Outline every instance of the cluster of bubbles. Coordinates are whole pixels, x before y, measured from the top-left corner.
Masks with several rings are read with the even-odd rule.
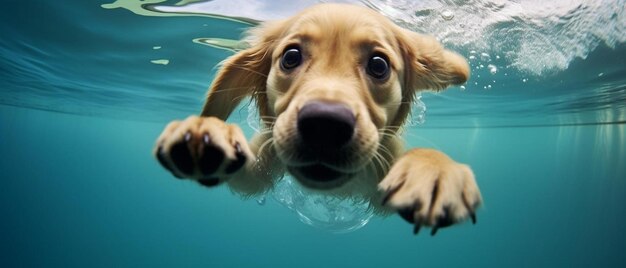
[[[299,218],[302,222],[311,226],[335,233],[345,233],[357,230],[366,225],[373,216],[373,212],[368,201],[362,200],[356,200],[348,198],[342,198],[312,191],[305,188],[298,183],[291,177],[288,176],[278,181],[272,192],[272,197],[279,203],[297,214]]]
[[[472,80],[467,85],[461,86],[461,90],[464,90],[469,87],[478,89],[489,90],[496,87],[498,84],[497,80],[505,78],[508,79],[512,79],[507,72],[511,66],[499,55],[492,56],[492,55],[486,52],[478,52],[475,50],[471,50],[467,58],[472,70]],[[529,79],[521,77],[523,78],[519,78],[521,82],[526,83]]]
[[[448,21],[453,19],[454,17],[454,15],[453,11],[446,9],[441,12],[441,15],[443,19]]]
[[[419,32],[434,35],[441,41],[459,51],[477,50],[506,57],[507,66],[519,73],[532,76],[542,76],[567,69],[571,61],[577,58],[585,59],[589,53],[601,45],[613,48],[626,41],[624,0],[605,0],[587,1],[583,0],[561,1],[547,1],[537,0],[517,1],[483,0],[452,1],[430,0],[415,1],[407,0],[384,1],[380,0],[357,0],[375,9],[404,27]]]
[[[529,79],[522,77],[509,77],[509,68],[513,68],[512,72],[519,75],[519,71],[513,63],[516,57],[516,53],[509,51],[498,50],[494,53],[494,49],[487,44],[481,45],[477,43],[476,46],[466,44],[460,47],[460,51],[466,51],[462,53],[468,59],[472,73],[471,80],[465,85],[460,86],[461,91],[469,88],[476,89],[489,90],[494,89],[497,85],[504,86],[504,80],[519,79],[513,81],[526,83]],[[433,16],[439,16],[439,21],[443,22],[448,27],[452,29],[456,27],[460,29],[466,28],[466,23],[459,23],[454,9],[444,7],[437,9],[421,9],[414,14],[412,18],[407,18],[394,13],[396,19],[407,24],[408,27],[421,24],[420,19],[425,18],[437,19]],[[423,123],[423,119],[425,108],[422,102],[418,98],[414,111],[414,116],[409,125],[414,125]],[[444,41],[449,41],[447,35],[452,35],[454,31],[449,29],[443,36],[437,36]],[[373,5],[381,9],[384,5]],[[464,13],[460,16],[465,17],[468,15]],[[390,9],[382,9],[388,12]]]
[[[408,123],[407,121],[408,126],[416,126],[424,124],[426,120],[426,107],[425,103],[421,100],[421,94],[418,94],[414,99],[411,111],[411,118],[410,116]]]
[[[290,176],[285,176],[278,181],[270,194],[273,199],[291,211],[297,214],[299,219],[305,224],[334,233],[344,233],[356,230],[366,225],[373,215],[369,202],[364,200],[355,200],[347,198],[341,198],[309,190],[302,186]],[[247,120],[248,126],[256,132],[260,132],[262,129],[257,109],[253,103],[249,103],[248,107]],[[267,198],[264,196],[256,200],[257,204],[262,205],[266,204]]]
[[[480,88],[481,85],[483,89],[492,89],[492,84],[496,84],[496,76],[499,70],[498,69],[496,61],[500,60],[500,56],[496,54],[494,61],[489,53],[483,52],[478,52],[472,49],[468,58],[471,67],[475,77],[476,77],[473,82],[473,86]],[[506,72],[504,75],[508,75]],[[463,86],[462,89],[466,89]]]

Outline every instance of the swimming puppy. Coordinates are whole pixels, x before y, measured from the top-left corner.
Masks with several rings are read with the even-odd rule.
[[[399,132],[409,113],[415,94],[421,90],[442,90],[450,85],[463,84],[469,77],[469,67],[464,58],[443,48],[435,39],[400,28],[378,13],[363,7],[340,4],[321,4],[307,9],[289,19],[265,23],[249,32],[249,47],[224,61],[209,91],[201,116],[191,116],[184,120],[170,122],[157,140],[154,152],[160,163],[177,177],[191,179],[210,187],[226,183],[234,191],[246,196],[267,192],[287,171],[304,186],[327,194],[369,200],[377,213],[384,214],[394,211],[413,224],[415,234],[423,226],[432,226],[432,235],[440,228],[471,218],[475,222],[475,211],[481,203],[481,196],[472,171],[467,165],[457,163],[441,152],[430,149],[404,150]],[[253,97],[265,129],[248,142],[238,126],[223,122],[245,96]]]

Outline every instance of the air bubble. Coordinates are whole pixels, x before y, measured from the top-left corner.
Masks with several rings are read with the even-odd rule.
[[[462,91],[466,90],[466,87],[464,86],[460,86],[460,88]]]
[[[161,65],[167,65],[169,64],[169,60],[167,59],[159,59],[157,60],[151,60],[150,62],[154,64]]]
[[[490,64],[486,67],[488,67],[489,71],[492,75],[495,75],[497,72],[497,67],[495,65],[491,64]]]
[[[296,182],[294,178],[290,177],[285,177],[277,182],[272,192],[274,199],[297,214],[300,220],[308,225],[335,233],[345,233],[354,231],[366,225],[373,216],[373,212],[368,201],[360,199],[358,200],[347,198],[342,198],[308,190]]]
[[[421,125],[425,123],[426,117],[426,107],[425,103],[421,100],[422,95],[417,95],[414,101],[414,102],[411,113],[411,120],[409,123],[410,126]]]
[[[484,61],[491,61],[491,58],[489,54],[488,53],[484,53],[484,52],[480,54],[481,60]]]
[[[247,122],[249,127],[253,129],[255,133],[259,133],[261,128],[260,123],[258,112],[254,103],[249,103],[248,105]]]
[[[523,78],[522,81],[523,82],[525,83],[529,80],[527,78]]]
[[[441,14],[441,15],[444,20],[452,20],[454,17],[454,13],[452,11],[448,10],[444,10]]]
[[[266,201],[266,197],[264,196],[261,197],[256,200],[257,204],[261,206],[265,205]]]

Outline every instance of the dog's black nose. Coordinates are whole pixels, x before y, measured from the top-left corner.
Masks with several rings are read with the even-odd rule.
[[[297,125],[298,133],[304,143],[311,146],[323,146],[327,149],[337,148],[349,142],[353,137],[356,120],[355,116],[348,107],[342,104],[322,101],[311,101],[304,105],[298,113]]]

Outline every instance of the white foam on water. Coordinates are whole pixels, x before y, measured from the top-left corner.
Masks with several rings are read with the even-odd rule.
[[[365,5],[377,10],[403,27],[419,32],[434,35],[447,46],[459,51],[469,57],[479,58],[484,62],[489,62],[492,54],[498,59],[502,58],[508,66],[530,75],[539,75],[566,69],[571,61],[577,58],[586,58],[588,54],[601,44],[611,47],[626,41],[626,21],[625,12],[626,0],[593,0],[553,1],[534,0],[516,1],[492,0],[445,1],[429,0],[416,1],[408,0],[361,0],[341,1]],[[157,9],[163,12],[181,12],[217,14],[234,17],[243,17],[262,21],[287,17],[307,6],[326,1],[306,0],[289,1],[285,0],[273,1],[239,0],[215,0],[181,6],[158,6]],[[462,52],[480,51],[474,55]]]
[[[403,26],[416,31],[434,35],[446,45],[461,51],[479,51],[483,53],[473,57],[480,57],[483,62],[489,62],[489,54],[504,58],[509,65],[522,72],[537,75],[566,69],[571,61],[577,58],[586,58],[588,54],[602,43],[611,48],[626,41],[626,18],[624,13],[626,0],[603,0],[545,1],[541,0],[507,1],[500,0],[438,1],[433,0],[411,1],[364,1],[384,13],[397,14],[401,12],[402,16],[389,16]],[[451,10],[455,14],[453,19],[442,18],[435,12],[415,12],[422,10]]]

